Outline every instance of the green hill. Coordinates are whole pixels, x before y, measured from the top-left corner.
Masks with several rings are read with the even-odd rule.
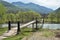
[[[15,13],[19,11],[29,11],[30,9],[19,7],[16,6],[12,4],[2,0],[0,0],[0,3],[4,5],[8,10],[8,13]]]

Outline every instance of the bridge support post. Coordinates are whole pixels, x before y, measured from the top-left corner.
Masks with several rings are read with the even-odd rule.
[[[37,17],[36,20],[36,30],[38,30],[37,21]]]
[[[11,29],[11,22],[9,20],[8,25],[8,31],[12,30]]]
[[[17,34],[19,34],[20,30],[20,22],[18,20],[17,24],[18,24],[17,30]]]

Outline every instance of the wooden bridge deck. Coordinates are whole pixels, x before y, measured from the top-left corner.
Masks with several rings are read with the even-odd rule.
[[[27,26],[31,24],[36,22],[36,20],[34,20],[32,21],[27,23],[20,26],[20,28],[26,27]],[[17,29],[17,27],[16,27],[12,29]]]
[[[7,38],[9,36],[15,35],[17,32],[17,27],[13,28],[8,32],[5,32],[1,37],[0,35],[0,40],[4,39],[2,38]],[[31,24],[36,22],[36,20],[34,20],[32,21],[27,23],[20,26],[20,28],[26,27],[27,26]]]

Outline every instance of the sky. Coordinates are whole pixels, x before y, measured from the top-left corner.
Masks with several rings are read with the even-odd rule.
[[[60,7],[60,0],[4,0],[11,3],[12,2],[18,2],[19,1],[25,3],[30,3],[31,2],[37,4],[41,6],[44,6],[50,8],[54,10]]]

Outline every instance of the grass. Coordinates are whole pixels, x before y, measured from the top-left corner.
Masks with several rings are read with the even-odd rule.
[[[44,31],[42,35],[43,36],[47,37],[51,37],[54,36],[54,33],[50,31]]]
[[[32,34],[33,32],[32,33],[32,28],[22,28],[20,34],[13,36],[11,36],[7,38],[3,39],[4,40],[20,40],[26,36],[28,36]],[[48,29],[40,29],[37,31],[42,32],[42,36],[47,37],[53,37],[51,36],[56,35]]]
[[[22,28],[20,34],[13,36],[3,39],[4,40],[20,40],[26,36],[33,34],[32,33],[32,29],[30,28]]]
[[[7,28],[0,28],[0,35],[2,35],[6,30],[7,32]]]
[[[47,37],[51,37],[55,35],[55,33],[48,29],[41,29],[38,31],[42,32],[42,35],[41,36]]]

